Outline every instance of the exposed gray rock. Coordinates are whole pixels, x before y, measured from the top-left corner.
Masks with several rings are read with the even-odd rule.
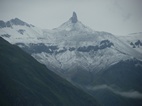
[[[77,20],[77,16],[75,12],[73,12],[73,14],[71,18],[69,19],[73,22],[71,23],[77,23],[78,19]]]

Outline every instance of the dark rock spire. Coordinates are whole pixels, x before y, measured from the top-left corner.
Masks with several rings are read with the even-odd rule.
[[[69,19],[73,22],[71,23],[77,23],[78,19],[77,20],[77,16],[75,12],[73,12],[73,14],[71,18]]]

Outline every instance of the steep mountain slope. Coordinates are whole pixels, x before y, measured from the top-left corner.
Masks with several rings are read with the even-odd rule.
[[[108,104],[112,105],[118,101],[118,106],[120,104],[124,106],[128,105],[135,106],[141,106],[141,98],[136,98],[135,100],[133,97],[135,97],[135,92],[132,92],[132,98],[127,97],[128,96],[123,97],[124,94],[128,94],[129,90],[136,91],[136,95],[140,93],[140,97],[141,97],[141,87],[142,89],[141,76],[142,56],[140,52],[134,49],[130,46],[123,40],[117,37],[110,33],[101,31],[96,31],[86,26],[79,21],[75,12],[74,11],[71,18],[60,26],[52,30],[40,30],[39,35],[34,36],[34,34],[30,34],[30,37],[22,38],[21,34],[17,35],[19,38],[15,40],[15,38],[0,35],[7,40],[16,45],[17,45],[30,54],[36,59],[40,62],[44,64],[50,69],[55,72],[67,79],[74,84],[81,87],[86,90],[89,90],[90,93],[97,96],[97,98],[107,106]],[[98,86],[102,86],[105,85],[110,89],[104,90],[97,89],[95,91],[91,89]],[[15,31],[15,29],[7,28],[5,30],[5,34],[10,30]],[[111,98],[113,101],[106,101],[106,98]],[[32,27],[28,27],[30,31],[34,27]],[[0,31],[1,33],[4,28],[1,28]],[[138,40],[138,45],[142,44]],[[106,95],[102,99],[103,93]],[[125,91],[123,93],[119,91]],[[18,27],[13,25],[18,28]],[[26,33],[26,28],[25,31]],[[26,36],[28,35],[23,35]]]
[[[142,32],[138,32],[140,33],[133,33],[126,36],[122,36],[118,38],[123,41],[128,44],[128,45],[136,50],[141,53],[142,53]]]
[[[94,96],[98,99],[97,100],[101,101],[101,104],[102,102],[104,106],[109,106],[113,105],[118,106],[141,106],[142,104],[142,82],[141,78],[142,74],[142,61],[138,61],[137,59],[133,59],[133,60],[122,61],[118,63],[113,65],[104,71],[103,72],[92,75],[92,82],[87,88],[90,93],[95,95]],[[118,103],[116,104],[114,103]]]
[[[68,82],[64,80],[52,72],[48,70],[45,66],[39,63],[33,58],[31,56],[24,52],[18,47],[12,45],[7,42],[0,37],[0,89],[0,105],[3,106],[48,106],[46,105],[55,106],[98,106],[98,104],[94,98],[75,87],[73,86]]]

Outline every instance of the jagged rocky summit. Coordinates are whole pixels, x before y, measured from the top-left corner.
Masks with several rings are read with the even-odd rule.
[[[73,12],[73,14],[71,18],[69,19],[73,22],[71,23],[77,23],[77,21],[78,21],[76,12]]]

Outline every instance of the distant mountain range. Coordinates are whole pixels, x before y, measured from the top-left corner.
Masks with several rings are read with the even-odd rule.
[[[59,75],[76,85],[81,87],[92,94],[96,96],[100,101],[104,103],[104,105],[108,106],[108,104],[112,105],[114,102],[119,102],[118,106],[126,105],[131,104],[135,106],[137,102],[140,106],[142,102],[138,102],[142,99],[141,97],[142,91],[142,83],[141,79],[142,73],[142,50],[141,52],[142,33],[135,33],[128,36],[124,36],[118,37],[110,33],[101,31],[96,31],[92,29],[81,23],[78,19],[77,15],[74,11],[71,18],[60,26],[52,30],[44,29],[44,30],[15,18],[7,22],[0,21],[0,36],[11,43],[19,46],[25,51],[33,56],[37,60],[41,63],[45,64],[49,69],[55,72]],[[108,95],[105,97],[111,98],[115,98],[110,102],[106,101],[99,96],[91,92],[97,92],[91,89],[98,86],[104,86],[102,85],[110,86],[107,88],[111,88],[118,92],[122,91],[125,92],[134,91],[141,95],[137,98],[128,98],[127,96],[123,96],[118,93],[112,91],[114,90],[108,90],[116,96]],[[129,99],[127,103],[124,103],[124,101],[117,101],[118,94],[121,100]],[[10,22],[11,27],[8,27],[6,24]],[[107,91],[103,89],[103,91]],[[132,99],[131,102],[129,100]]]

